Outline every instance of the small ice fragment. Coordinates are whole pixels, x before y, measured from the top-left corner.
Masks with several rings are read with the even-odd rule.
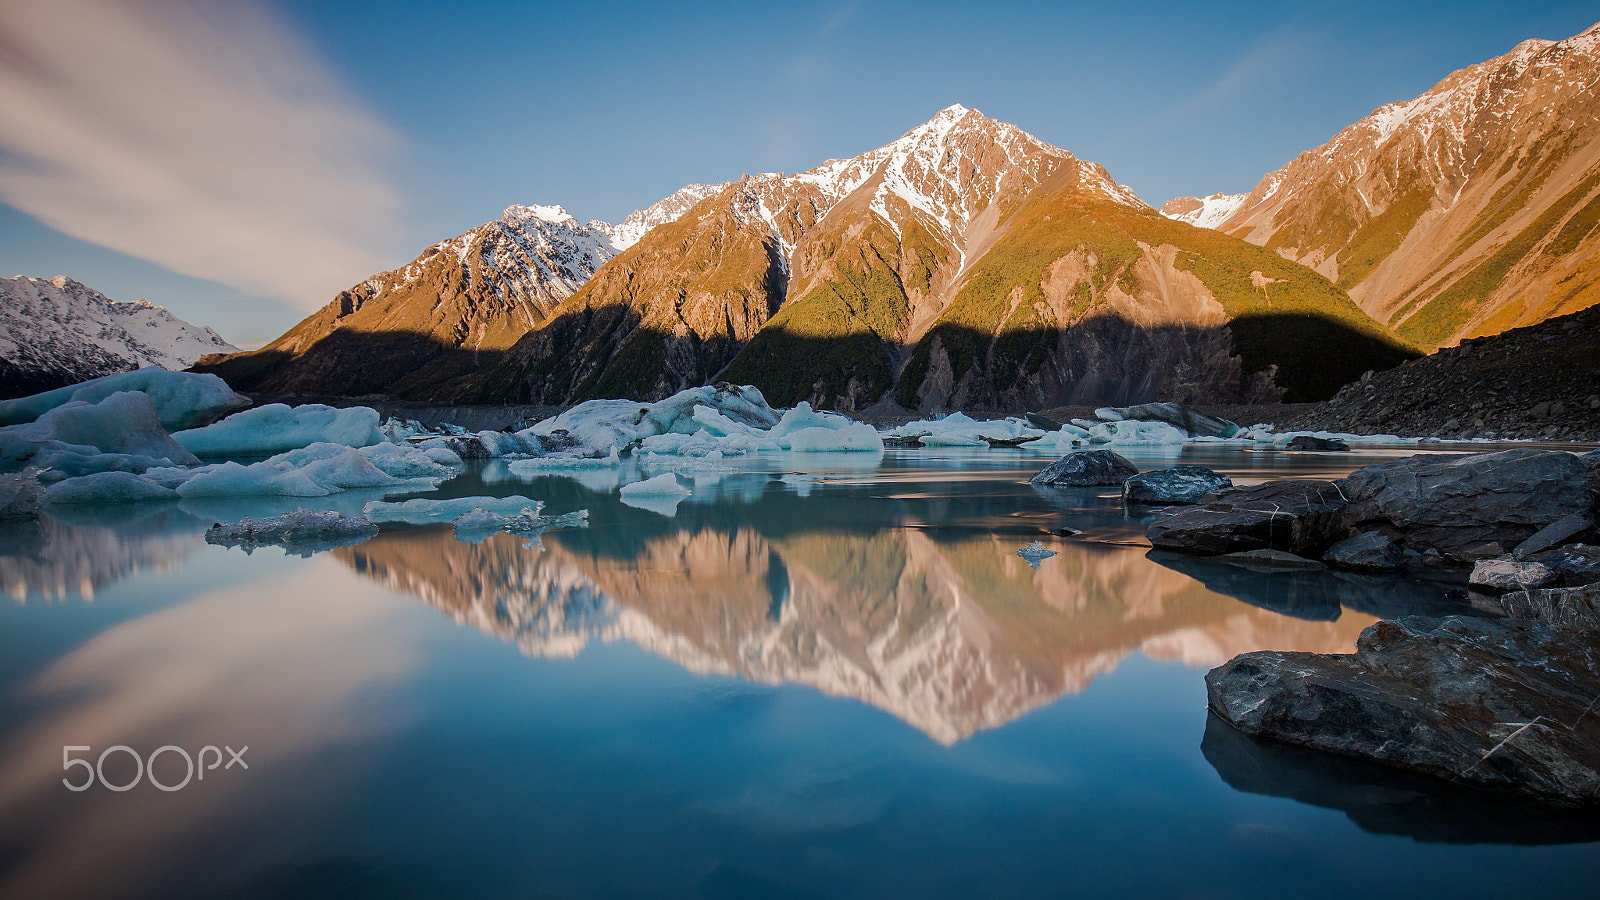
[[[1029,545],[1030,546],[1016,550],[1017,555],[1027,561],[1030,567],[1036,569],[1040,568],[1040,563],[1044,560],[1057,555],[1057,552],[1044,547],[1041,541],[1036,540]]]

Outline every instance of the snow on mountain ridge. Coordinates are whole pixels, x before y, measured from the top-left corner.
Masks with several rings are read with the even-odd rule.
[[[205,354],[238,351],[209,328],[192,325],[172,315],[168,310],[143,300],[118,302],[63,275],[49,280],[18,275],[0,282],[0,372],[7,387],[32,392],[101,376],[151,366],[177,370],[187,368]]]

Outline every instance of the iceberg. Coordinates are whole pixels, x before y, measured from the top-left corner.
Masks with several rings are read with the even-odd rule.
[[[133,469],[153,465],[196,464],[200,461],[169,437],[160,423],[153,400],[139,392],[115,392],[95,402],[71,401],[50,409],[33,422],[0,428],[0,464],[33,462],[36,467],[61,465],[72,469],[71,475],[115,469]],[[94,459],[106,454],[110,459]]]
[[[248,465],[231,462],[210,465],[194,470],[175,488],[181,497],[250,496],[276,496],[317,497],[352,489],[407,486],[431,486],[437,484],[437,479],[400,478],[386,473],[375,466],[360,450],[339,444],[315,443],[309,446],[277,455],[266,460]],[[163,471],[160,476],[170,482],[181,476],[177,472]]]
[[[129,372],[114,374],[30,396],[0,402],[0,427],[35,421],[51,409],[73,402],[96,404],[115,393],[124,392],[142,393],[151,399],[163,429],[169,431],[196,428],[210,423],[230,412],[250,406],[249,399],[232,391],[217,375],[170,371],[149,367]]]
[[[373,466],[389,475],[402,478],[450,478],[465,464],[458,455],[446,448],[420,449],[408,446],[386,443],[379,443],[358,450]]]
[[[176,501],[180,497],[176,491],[133,473],[121,471],[108,471],[65,479],[51,486],[44,492],[43,500],[44,504],[100,503],[112,503],[150,501]]]
[[[809,427],[800,429],[788,435],[789,450],[799,452],[866,451],[883,452],[884,444],[881,436],[872,426],[862,423],[850,422],[842,428],[822,427]]]
[[[455,520],[467,513],[477,510],[504,516],[515,516],[530,509],[535,516],[543,509],[543,502],[517,495],[506,497],[474,496],[448,499],[419,498],[402,502],[370,501],[363,508],[364,515],[372,522],[401,522],[411,524],[428,524]]]
[[[244,549],[247,554],[261,546],[276,545],[302,556],[309,556],[316,552],[362,543],[377,534],[379,529],[364,518],[344,516],[336,512],[299,509],[276,517],[254,519],[247,517],[234,524],[216,524],[205,532],[205,541],[210,544]]]
[[[271,404],[237,413],[207,427],[180,431],[172,435],[172,439],[197,456],[266,456],[300,448],[316,443],[330,443],[359,448],[383,442],[378,413],[368,407],[335,408],[313,403],[294,407],[282,404]]]
[[[516,460],[508,463],[508,469],[512,474],[522,476],[534,476],[567,470],[610,468],[619,466],[621,461],[614,446],[608,456],[595,458],[559,456]]]

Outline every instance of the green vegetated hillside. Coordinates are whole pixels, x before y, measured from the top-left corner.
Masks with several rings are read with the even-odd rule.
[[[1244,377],[1231,385],[1212,380],[1198,385],[1200,399],[1231,390],[1248,393],[1256,382],[1251,376],[1269,372],[1288,400],[1321,399],[1369,369],[1385,369],[1414,354],[1363,312],[1342,291],[1315,272],[1237,238],[1067,190],[1033,198],[1018,211],[1004,236],[974,265],[951,305],[917,344],[897,381],[896,400],[909,408],[921,406],[939,369],[947,367],[953,406],[968,402],[1008,406],[1027,397],[1048,364],[1073,363],[1074,333],[1118,323],[1128,337],[1112,353],[1148,349],[1152,358],[1128,360],[1135,365],[1174,360],[1153,343],[1192,347],[1209,330],[1230,343]],[[1051,270],[1067,258],[1080,262],[1067,285],[1055,284],[1056,299],[1045,296]],[[1175,271],[1191,275],[1199,283],[1176,284]],[[1207,294],[1221,308],[1205,313]]]

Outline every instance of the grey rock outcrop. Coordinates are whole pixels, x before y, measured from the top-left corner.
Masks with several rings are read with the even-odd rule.
[[[1344,756],[1355,757],[1461,783],[1525,793],[1572,804],[1600,804],[1600,717],[1592,714],[1595,697],[1600,696],[1600,634],[1594,630],[1600,587],[1509,596],[1507,619],[1409,617],[1376,623],[1364,631],[1353,655],[1264,652],[1244,654],[1207,674],[1208,701],[1213,712],[1241,731]]]
[[[1281,550],[1311,558],[1319,557],[1328,547],[1346,535],[1341,518],[1346,502],[1338,487],[1332,482],[1309,480],[1283,480],[1269,482],[1224,494],[1200,506],[1186,508],[1157,519],[1147,528],[1147,536],[1155,547],[1214,554],[1261,549]]]
[[[1564,517],[1544,527],[1517,546],[1512,553],[1515,559],[1523,559],[1571,540],[1592,526],[1594,520],[1587,514],[1573,514]]]
[[[1031,478],[1030,482],[1037,485],[1084,486],[1122,485],[1131,477],[1138,474],[1138,468],[1125,458],[1109,450],[1075,451],[1043,468]]]
[[[1498,452],[1465,456],[1421,455],[1365,467],[1350,474],[1340,485],[1349,502],[1344,509],[1345,526],[1354,532],[1382,531],[1403,547],[1420,552],[1434,549],[1450,561],[1462,564],[1505,554],[1543,528],[1569,515],[1587,513],[1591,502],[1586,467],[1575,455],[1559,451],[1522,448]]]
[[[1404,560],[1403,551],[1383,532],[1373,531],[1347,538],[1336,543],[1324,554],[1323,559],[1330,566],[1358,571],[1382,572],[1400,568]]]
[[[1181,465],[1170,468],[1141,473],[1130,477],[1123,484],[1123,503],[1129,504],[1169,505],[1198,503],[1210,494],[1232,486],[1232,480],[1206,467],[1190,465]]]

